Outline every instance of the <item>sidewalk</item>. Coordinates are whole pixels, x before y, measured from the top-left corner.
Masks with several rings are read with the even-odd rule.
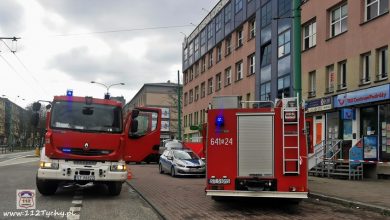
[[[356,207],[369,209],[378,212],[390,214],[390,179],[377,179],[355,180],[354,181],[348,180],[343,180],[327,178],[322,178],[310,176],[308,178],[308,184],[310,195],[310,197],[339,203]]]

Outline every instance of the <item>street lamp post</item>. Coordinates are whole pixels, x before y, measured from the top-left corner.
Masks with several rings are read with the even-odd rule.
[[[104,86],[106,89],[106,93],[104,97],[105,99],[109,99],[110,97],[109,90],[112,86],[121,85],[125,85],[125,83],[117,83],[109,85],[104,84],[99,82],[91,81],[91,83],[96,84],[98,84]]]

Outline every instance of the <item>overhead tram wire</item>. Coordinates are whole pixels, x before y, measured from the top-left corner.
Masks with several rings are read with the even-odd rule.
[[[18,75],[18,77],[22,79],[27,86],[30,84],[22,77],[22,75],[8,62],[0,53],[0,56],[9,67]],[[35,90],[34,88],[31,89]]]
[[[11,51],[18,61],[30,75],[32,79],[36,82],[38,86],[43,92],[43,94],[48,94],[48,93],[38,80],[36,79],[32,73],[16,54],[14,50],[13,51],[3,39],[2,41],[10,51]]]
[[[152,27],[142,28],[124,29],[115,30],[99,31],[92,32],[78,33],[62,34],[56,35],[52,35],[50,36],[57,37],[65,37],[80,36],[85,35],[104,34],[114,33],[125,32],[131,32],[138,31],[151,30],[166,29],[181,28],[186,27],[190,27],[194,26],[191,24],[187,24],[189,25],[178,25],[168,26]]]

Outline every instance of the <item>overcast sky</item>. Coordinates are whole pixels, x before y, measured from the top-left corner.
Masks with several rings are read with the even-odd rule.
[[[192,24],[198,25],[219,0],[38,0],[0,0],[0,37],[19,37],[15,55],[10,51],[7,45],[12,48],[13,40],[4,40],[6,44],[0,41],[0,96],[4,95],[13,101],[24,107],[37,99],[52,100],[54,95],[64,95],[67,89],[73,89],[74,95],[85,96],[103,97],[106,90],[103,86],[89,83],[93,80],[107,85],[117,83],[124,82],[126,86],[115,86],[110,89],[110,93],[114,96],[124,96],[127,102],[131,99],[144,83],[163,82],[177,82],[177,71],[181,69],[181,53],[184,34],[188,35],[196,28]]]

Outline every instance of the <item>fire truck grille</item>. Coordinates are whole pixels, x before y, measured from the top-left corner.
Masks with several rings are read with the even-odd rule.
[[[85,150],[78,148],[72,148],[65,151],[69,154],[77,155],[88,156],[100,156],[107,155],[113,152],[112,150],[108,150],[94,149]]]
[[[247,191],[276,191],[277,189],[277,183],[276,179],[268,179],[250,178],[237,178],[235,181],[235,186],[236,190]]]

